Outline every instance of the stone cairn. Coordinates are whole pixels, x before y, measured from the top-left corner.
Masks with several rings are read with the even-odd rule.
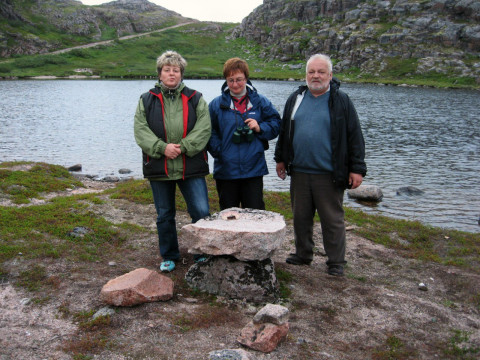
[[[271,256],[284,240],[286,232],[286,225],[282,216],[276,213],[262,210],[230,208],[182,228],[180,235],[182,243],[188,246],[190,253],[207,255],[207,260],[193,265],[186,274],[185,278],[189,286],[212,294],[234,299],[240,299],[256,303],[275,302],[279,297],[278,285]]]

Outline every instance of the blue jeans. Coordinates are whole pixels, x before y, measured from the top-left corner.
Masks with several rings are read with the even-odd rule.
[[[155,206],[157,214],[157,227],[158,233],[160,254],[164,260],[178,260],[180,256],[175,218],[176,212],[175,195],[177,183],[186,202],[188,213],[190,214],[193,223],[209,215],[208,191],[204,177],[194,177],[183,180],[150,181]]]

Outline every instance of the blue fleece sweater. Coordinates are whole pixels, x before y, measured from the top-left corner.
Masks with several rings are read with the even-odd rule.
[[[318,97],[314,97],[308,90],[294,116],[295,126],[293,142],[294,158],[292,163],[294,171],[313,174],[325,174],[333,171],[332,160],[330,121],[328,102],[330,95],[329,91]]]

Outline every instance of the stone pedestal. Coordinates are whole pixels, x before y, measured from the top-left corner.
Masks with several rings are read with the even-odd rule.
[[[192,287],[211,294],[223,296],[228,298],[241,299],[255,303],[274,302],[278,299],[279,295],[278,285],[274,269],[274,265],[271,259],[248,261],[240,261],[231,256],[210,256],[207,261],[193,265],[188,271],[185,276],[187,283]]]
[[[180,234],[183,244],[187,244],[190,253],[210,255],[207,262],[196,264],[190,268],[185,277],[188,284],[193,287],[213,294],[255,302],[272,302],[278,298],[278,286],[273,263],[271,257],[276,249],[284,242],[286,231],[286,225],[283,217],[279,214],[267,211],[250,209],[230,208],[195,223],[184,226]]]

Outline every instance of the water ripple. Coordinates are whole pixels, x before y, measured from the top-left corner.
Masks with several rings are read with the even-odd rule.
[[[368,174],[364,183],[378,185],[384,193],[384,200],[375,206],[367,206],[345,197],[345,204],[371,213],[379,213],[397,218],[417,220],[436,226],[479,232],[480,196],[478,176],[480,169],[480,95],[477,91],[412,88],[351,84],[342,84],[342,88],[355,103],[365,137]],[[0,161],[21,160],[44,161],[67,166],[82,162],[84,173],[103,175],[117,174],[120,168],[130,168],[135,176],[141,177],[140,151],[133,138],[133,117],[140,94],[153,87],[154,81],[137,80],[67,81],[0,81]],[[302,83],[282,81],[277,82],[254,81],[254,86],[269,98],[277,109],[282,113],[286,97]],[[266,154],[270,173],[264,180],[266,190],[289,191],[289,180],[277,179],[273,158],[274,140]],[[186,80],[186,84],[202,92],[208,103],[220,93],[221,80]],[[414,185],[425,192],[422,196],[410,197],[396,195],[397,188]]]

